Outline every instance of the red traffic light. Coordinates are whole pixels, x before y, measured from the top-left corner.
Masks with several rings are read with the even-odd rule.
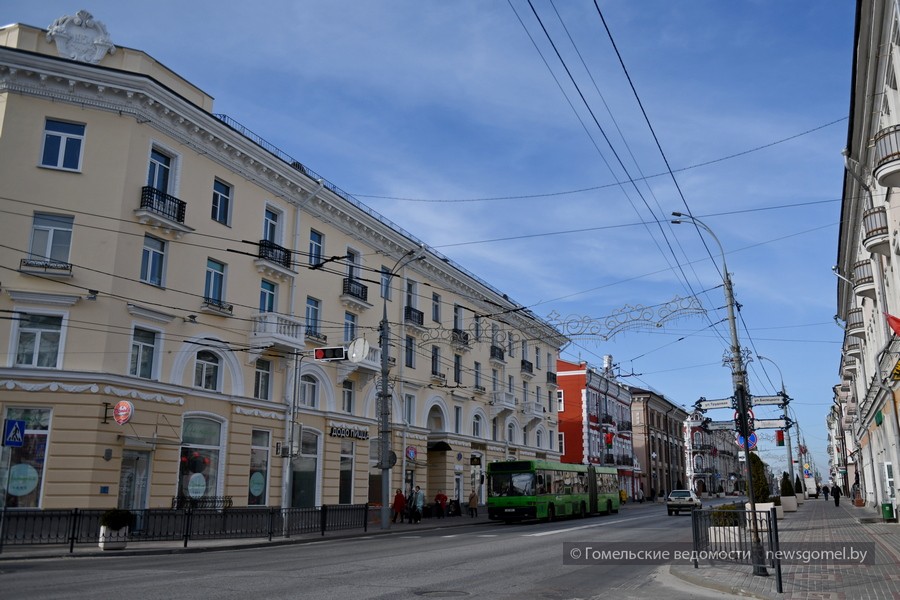
[[[346,360],[346,349],[342,346],[340,347],[328,347],[318,348],[314,350],[314,359],[318,361],[331,361]]]

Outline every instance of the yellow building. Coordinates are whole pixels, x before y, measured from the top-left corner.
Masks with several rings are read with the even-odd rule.
[[[230,498],[234,505],[301,506],[380,501],[383,496],[378,455],[380,381],[387,370],[390,405],[391,488],[419,484],[430,499],[441,488],[452,498],[466,498],[473,484],[483,498],[481,464],[513,457],[558,459],[554,365],[566,337],[497,290],[365,206],[227,116],[214,114],[212,98],[143,52],[114,45],[102,23],[84,12],[57,20],[48,31],[17,24],[0,29],[0,283],[0,336],[8,348],[0,367],[0,409],[7,424],[0,482],[9,507],[160,507],[178,498]],[[385,313],[389,324],[389,359],[383,363],[379,328]],[[348,352],[348,360],[316,360],[316,348]]]

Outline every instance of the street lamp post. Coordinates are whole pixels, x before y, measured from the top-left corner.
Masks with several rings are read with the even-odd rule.
[[[383,300],[383,313],[380,326],[381,366],[381,382],[378,405],[379,409],[379,436],[380,458],[382,497],[381,520],[381,529],[390,529],[390,505],[391,501],[390,470],[393,466],[390,459],[391,447],[391,396],[389,388],[389,373],[390,367],[388,351],[390,340],[390,328],[387,313],[387,293]],[[398,269],[403,266],[404,260],[411,259],[420,248],[410,250],[399,258],[391,270],[387,273],[388,285]]]
[[[678,217],[671,222],[677,224],[684,222],[680,219],[686,219],[705,230],[713,239],[719,247],[722,262],[723,282],[725,291],[727,314],[730,328],[733,384],[739,417],[739,424],[746,460],[747,485],[751,514],[751,525],[754,548],[753,575],[768,575],[762,560],[762,551],[758,528],[750,459],[749,426],[748,417],[749,401],[742,355],[738,337],[735,315],[735,304],[732,283],[726,262],[724,248],[716,235],[706,224],[696,217],[673,211],[672,216]]]
[[[787,447],[788,473],[790,474],[791,486],[793,487],[795,478],[795,474],[793,465],[792,446],[790,436],[791,422],[788,415],[788,407],[789,399],[787,395],[781,370],[775,362],[768,358],[757,354],[758,359],[769,361],[778,370],[781,384],[781,394],[784,401],[783,410],[784,412],[783,417],[785,421],[785,443]]]

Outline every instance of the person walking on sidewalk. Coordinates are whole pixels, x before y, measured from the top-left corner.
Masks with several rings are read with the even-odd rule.
[[[822,492],[825,500],[827,501],[828,499],[829,494],[830,490],[828,486],[829,485],[826,485],[822,486]]]
[[[831,493],[834,500],[834,504],[837,508],[839,506],[840,498],[842,494],[840,486],[834,485],[831,489]]]
[[[406,505],[406,500],[401,490],[397,488],[392,505],[392,513],[393,511],[392,523],[396,523],[399,516],[401,522],[402,524]]]
[[[476,518],[478,515],[478,504],[479,498],[477,492],[473,489],[470,494],[468,500],[468,505],[469,513],[471,518]]]
[[[416,486],[410,501],[411,505],[411,523],[420,523],[422,518],[424,506],[424,492],[420,490],[420,486]]]

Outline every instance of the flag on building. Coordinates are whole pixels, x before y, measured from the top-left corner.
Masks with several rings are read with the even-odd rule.
[[[894,316],[886,312],[885,311],[885,315],[889,326],[895,335],[900,335],[900,318]]]

